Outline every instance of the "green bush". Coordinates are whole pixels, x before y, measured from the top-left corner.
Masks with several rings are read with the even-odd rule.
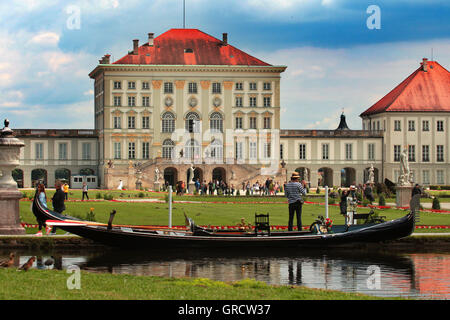
[[[385,197],[381,194],[380,193],[379,200],[379,206],[386,206],[386,202]]]
[[[320,194],[320,187],[317,187],[316,190],[316,194]]]
[[[141,191],[138,195],[139,198],[144,198],[145,194],[142,192]]]
[[[99,192],[97,192],[96,195],[96,199],[102,199],[103,197],[101,193]]]
[[[103,195],[103,199],[106,200],[113,200],[113,195],[110,193],[106,193]]]
[[[441,208],[439,199],[436,196],[433,200],[432,205],[432,209],[436,210],[440,210]]]

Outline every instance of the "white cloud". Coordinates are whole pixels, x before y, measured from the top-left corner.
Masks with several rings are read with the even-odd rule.
[[[60,35],[54,32],[45,31],[37,34],[32,37],[29,43],[31,44],[46,45],[56,46],[58,44],[60,37]]]

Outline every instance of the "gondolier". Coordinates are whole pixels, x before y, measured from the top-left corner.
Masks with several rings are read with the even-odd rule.
[[[285,185],[285,194],[288,199],[289,207],[289,212],[288,231],[293,231],[293,225],[294,213],[296,213],[298,231],[302,231],[302,226],[301,217],[303,200],[302,195],[306,195],[306,183],[303,179],[302,183],[299,182],[300,176],[298,172],[294,172],[291,177],[291,181]]]

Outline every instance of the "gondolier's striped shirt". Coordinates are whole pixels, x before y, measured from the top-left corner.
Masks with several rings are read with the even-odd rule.
[[[291,181],[285,185],[285,194],[288,199],[288,204],[294,203],[298,201],[301,201],[302,197],[302,195],[306,195],[306,191],[304,187],[298,182],[295,182]]]

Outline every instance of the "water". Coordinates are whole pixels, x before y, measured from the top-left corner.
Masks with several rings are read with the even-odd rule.
[[[234,251],[217,253],[209,251],[185,251],[181,254],[176,251],[167,251],[129,252],[109,250],[105,252],[56,252],[43,254],[28,252],[17,252],[16,265],[24,264],[32,254],[38,257],[33,267],[45,269],[42,263],[53,254],[57,263],[49,268],[65,269],[72,265],[78,265],[82,269],[94,272],[171,277],[200,277],[223,281],[235,281],[249,278],[275,285],[299,285],[311,288],[327,289],[367,294],[382,297],[407,297],[419,299],[450,299],[450,253],[418,253],[386,254],[361,251],[344,252],[331,250],[327,251],[305,251],[300,254],[291,251],[274,253],[247,251]],[[8,252],[0,252],[1,259],[7,256]]]

